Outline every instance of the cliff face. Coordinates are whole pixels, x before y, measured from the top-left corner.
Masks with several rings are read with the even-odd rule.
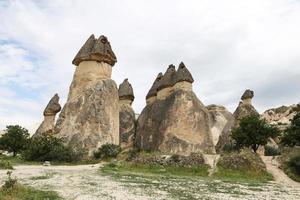
[[[90,155],[103,144],[108,143],[119,144],[119,98],[117,85],[111,78],[112,67],[116,61],[116,59],[112,51],[109,43],[106,37],[101,36],[97,39],[92,35],[80,50],[74,59],[73,64],[77,65],[69,91],[69,93],[67,101],[63,108],[55,127],[55,133],[57,137],[63,138],[66,143],[87,149]]]
[[[267,122],[276,126],[281,130],[283,130],[287,128],[290,124],[290,120],[296,115],[297,111],[300,111],[300,104],[292,104],[294,105],[287,106],[283,106],[276,108],[269,109],[262,113],[261,117],[265,119],[266,119]]]
[[[182,68],[176,72],[173,66],[170,66],[161,80],[163,84],[158,87],[157,96],[155,101],[146,105],[139,117],[137,123],[137,128],[135,141],[137,146],[145,150],[158,150],[165,153],[180,154],[189,154],[192,152],[215,153],[209,125],[209,115],[208,111],[196,96],[192,90],[192,80],[184,74],[191,75],[181,63]],[[183,77],[180,71],[184,71],[184,72]],[[180,80],[176,78],[180,76]]]
[[[216,150],[218,153],[222,152],[222,150],[225,144],[229,143],[231,139],[231,129],[238,126],[239,124],[240,119],[253,114],[257,115],[259,114],[254,107],[251,102],[251,101],[254,96],[254,92],[250,90],[246,90],[242,96],[238,106],[233,114],[233,118],[228,121],[223,130],[219,138],[218,142],[216,146]]]
[[[224,106],[216,105],[210,105],[206,107],[208,109],[210,117],[210,128],[212,135],[214,145],[216,145],[218,143],[219,139],[219,137],[223,131],[226,126],[228,122],[233,120],[233,116]]]

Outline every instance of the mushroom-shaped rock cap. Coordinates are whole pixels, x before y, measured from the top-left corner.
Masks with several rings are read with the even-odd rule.
[[[77,66],[83,61],[93,61],[104,62],[110,64],[112,67],[117,61],[116,57],[115,55],[111,48],[110,43],[106,37],[102,35],[101,35],[97,40],[93,34],[92,34],[81,48],[73,60],[72,63]]]
[[[134,95],[132,85],[129,83],[127,78],[119,85],[119,89],[118,91],[119,95],[119,99],[121,100],[126,99],[132,100],[133,102],[134,98]]]
[[[186,81],[192,83],[194,82],[194,80],[191,74],[182,61],[179,65],[176,75],[176,84],[177,82]]]
[[[158,91],[159,90],[169,87],[173,86],[175,84],[176,74],[175,66],[171,64],[166,71],[162,78],[158,87]]]
[[[254,96],[254,92],[252,90],[248,89],[246,90],[245,91],[241,97],[242,100],[248,99],[252,99]]]
[[[47,105],[43,113],[45,117],[46,116],[50,116],[54,115],[60,111],[61,109],[61,107],[59,103],[59,98],[58,94],[55,94],[51,99]]]
[[[157,76],[154,82],[147,95],[146,94],[146,99],[147,99],[149,98],[157,95],[157,90],[160,82],[163,76],[164,75],[160,72]]]

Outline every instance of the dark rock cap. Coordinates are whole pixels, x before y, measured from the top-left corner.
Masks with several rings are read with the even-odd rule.
[[[192,83],[194,82],[194,80],[191,74],[182,61],[179,65],[176,75],[176,84],[177,82],[186,81]]]
[[[127,78],[119,85],[119,89],[118,91],[119,95],[119,99],[121,100],[126,99],[132,100],[133,102],[134,98],[134,95],[132,85],[129,83]]]
[[[154,82],[147,95],[146,94],[146,99],[147,99],[149,98],[157,95],[157,89],[161,80],[163,76],[164,75],[160,72],[157,76]]]
[[[254,92],[252,90],[248,89],[246,90],[245,91],[241,97],[242,100],[248,99],[252,99],[254,96]]]
[[[55,94],[51,99],[47,105],[43,113],[45,117],[46,116],[49,116],[56,115],[56,113],[58,113],[61,109],[61,107],[59,103],[59,98],[58,94]]]
[[[117,59],[114,53],[111,48],[110,43],[106,37],[102,35],[101,35],[97,40],[93,34],[92,34],[81,48],[71,63],[77,66],[83,61],[93,61],[104,62],[110,64],[112,67],[117,61]]]
[[[158,87],[158,91],[159,90],[169,87],[173,86],[175,84],[176,74],[175,66],[173,64],[169,65],[169,66],[167,70],[163,76]]]

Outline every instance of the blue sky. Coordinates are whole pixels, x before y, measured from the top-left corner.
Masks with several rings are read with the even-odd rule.
[[[297,103],[300,101],[300,0],[252,0],[238,1],[230,0],[222,1],[200,0],[183,1],[171,0],[161,1],[131,0],[125,1],[61,0],[41,1],[19,0],[5,1],[1,0],[0,8],[0,130],[9,124],[19,124],[33,130],[42,119],[42,111],[54,93],[59,93],[62,105],[66,100],[75,67],[70,62],[90,34],[107,36],[119,61],[113,68],[113,78],[119,85],[126,77],[133,84],[136,99],[133,105],[138,114],[145,105],[145,96],[158,72],[164,72],[170,63],[177,65],[183,61],[194,76],[194,91],[202,102],[206,105],[214,103],[224,105],[233,112],[244,90],[248,88],[253,89],[255,93],[253,104],[261,112],[269,108]]]

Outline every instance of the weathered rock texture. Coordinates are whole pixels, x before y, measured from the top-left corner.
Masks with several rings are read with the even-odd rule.
[[[261,117],[271,124],[276,126],[277,127],[281,130],[285,130],[290,124],[290,121],[296,114],[298,110],[299,113],[300,109],[300,104],[292,104],[294,105],[287,106],[283,106],[276,108],[269,109],[262,113]]]
[[[119,127],[120,137],[120,144],[123,149],[129,148],[133,147],[133,142],[135,131],[135,115],[134,110],[133,110],[131,105],[134,99],[134,95],[132,86],[131,85],[128,81],[128,79],[125,79],[121,85],[120,83],[119,90],[119,105],[120,109],[119,116],[120,129]]]
[[[105,36],[101,36],[96,40],[93,34],[80,50],[74,59],[73,64],[77,65],[73,79],[71,84],[67,101],[60,115],[55,127],[56,136],[64,139],[68,143],[77,147],[85,148],[90,155],[103,144],[108,143],[119,144],[119,98],[117,85],[111,78],[112,65],[116,63],[116,58],[110,46],[110,44]]]
[[[210,127],[213,139],[214,146],[215,145],[218,143],[219,137],[223,131],[226,126],[228,122],[233,120],[233,116],[225,107],[220,105],[215,105],[213,104],[206,107],[208,109],[210,116]]]
[[[239,124],[240,119],[241,119],[247,116],[255,114],[257,115],[259,114],[253,106],[251,102],[251,101],[254,96],[254,92],[250,90],[246,90],[242,96],[238,106],[233,114],[233,119],[228,121],[223,130],[221,134],[218,142],[216,146],[216,150],[217,152],[221,152],[225,144],[230,142],[231,138],[231,132],[232,128],[237,127]]]
[[[163,77],[160,79],[156,79],[153,85],[159,85],[157,91],[157,98],[152,103],[148,103],[138,118],[135,142],[138,147],[144,150],[157,150],[165,153],[180,154],[188,155],[192,152],[214,153],[214,148],[209,125],[209,112],[199,100],[192,90],[192,82],[191,75],[183,64],[181,64],[180,70],[176,71],[173,65],[170,65]],[[177,79],[178,72],[181,78]],[[152,87],[148,94],[154,88]]]
[[[59,98],[58,94],[55,94],[51,99],[47,105],[43,113],[44,117],[44,119],[43,121],[33,136],[33,137],[37,137],[45,135],[49,135],[53,134],[53,131],[55,123],[55,116],[61,109],[61,107],[59,103]]]

